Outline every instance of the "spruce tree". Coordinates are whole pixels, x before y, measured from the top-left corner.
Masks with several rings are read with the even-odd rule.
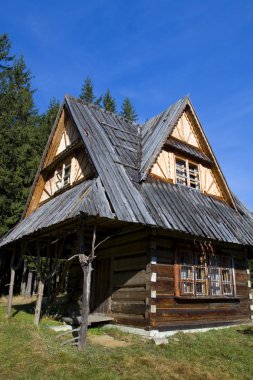
[[[33,102],[33,91],[31,88],[31,73],[27,68],[23,57],[14,60],[12,65],[8,65],[11,61],[9,54],[10,44],[5,36],[5,55],[1,49],[1,57],[3,57],[1,62],[0,77],[0,139],[1,143],[0,162],[0,236],[4,233],[16,223],[19,219],[23,210],[29,190],[35,174],[35,168],[38,163],[38,142],[37,135],[38,115]],[[2,64],[3,59],[5,64]]]
[[[9,55],[10,47],[11,49],[11,44],[8,38],[7,34],[4,34],[0,35],[0,75],[3,75],[5,72],[9,67],[9,61],[10,63],[13,59],[13,57]]]
[[[95,99],[93,87],[93,84],[90,78],[88,76],[85,80],[84,84],[81,90],[81,93],[79,97],[82,100],[89,103],[94,103]]]
[[[116,112],[116,104],[114,98],[112,97],[109,89],[108,88],[104,96],[103,97],[103,106],[106,111],[115,112]]]
[[[136,113],[135,109],[130,99],[129,98],[125,98],[123,102],[122,107],[121,115],[131,121],[136,121],[138,117]]]

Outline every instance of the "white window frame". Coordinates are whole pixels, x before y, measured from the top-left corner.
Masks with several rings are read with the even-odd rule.
[[[199,256],[200,258],[201,253],[193,250],[187,250],[183,249],[178,252],[179,272],[178,283],[180,296],[187,296],[199,298],[210,297],[218,298],[235,297],[236,293],[233,258],[231,256],[219,255],[214,255],[208,258],[204,261],[200,263],[197,263]],[[192,257],[192,262],[183,263],[182,256]],[[213,265],[215,260],[217,265]],[[212,276],[214,272],[216,276]]]
[[[66,187],[71,184],[71,161],[66,161],[68,162],[65,162],[60,166],[56,169],[55,174],[55,185],[56,189],[55,192],[56,192]]]
[[[201,191],[200,176],[200,170],[199,165],[192,161],[185,158],[179,156],[175,156],[175,183],[180,185],[182,186],[186,186],[193,189]],[[181,161],[185,163],[185,172],[182,176],[177,173],[178,169],[178,166],[177,161]],[[190,165],[194,165],[197,169],[197,174],[195,175],[196,179],[195,181],[192,181],[191,176],[191,172]],[[185,181],[185,183],[180,183],[179,181],[180,177],[182,181]],[[190,185],[195,182],[195,187]]]

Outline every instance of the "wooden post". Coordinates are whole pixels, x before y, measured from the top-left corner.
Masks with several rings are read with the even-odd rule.
[[[36,247],[37,254],[36,257],[36,262],[38,278],[38,290],[36,304],[35,312],[34,323],[37,327],[39,324],[40,319],[42,302],[43,298],[44,288],[44,280],[42,279],[41,263],[40,251],[39,238],[37,238]]]
[[[87,345],[87,340],[88,320],[89,310],[88,299],[87,294],[88,296],[88,267],[86,263],[81,263],[83,271],[83,285],[82,304],[82,308],[81,321],[79,334],[78,347],[79,350],[84,350]]]
[[[88,272],[86,256],[84,254],[85,249],[84,240],[84,220],[82,212],[80,215],[79,229],[78,238],[79,241],[78,246],[79,261],[83,271],[83,283],[82,304],[82,308],[80,328],[79,334],[78,345],[78,349],[80,350],[84,350],[86,346],[87,340],[88,317],[88,313],[89,313],[88,309],[87,296],[87,284]]]
[[[27,261],[26,258],[23,262],[23,271],[22,275],[21,288],[21,295],[24,296],[26,292],[26,283],[25,279],[26,281],[27,265]]]
[[[80,327],[78,345],[78,350],[84,350],[87,345],[87,340],[88,320],[89,310],[90,292],[91,282],[92,262],[95,257],[94,252],[95,254],[96,230],[96,225],[94,228],[93,233],[92,248],[91,255],[87,257],[84,253],[85,246],[84,245],[84,225],[83,216],[81,213],[80,217],[79,240],[79,259],[83,272],[83,284],[82,305],[81,322]]]
[[[25,296],[26,298],[30,298],[31,297],[32,289],[32,282],[33,274],[31,268],[28,273],[27,283],[26,285]]]
[[[40,321],[41,309],[43,297],[44,289],[44,283],[40,278],[38,285],[38,291],[36,305],[35,312],[34,323],[37,327],[38,326]]]
[[[14,262],[16,254],[16,249],[14,248],[11,260],[11,272],[9,288],[8,302],[7,304],[6,317],[9,318],[11,314],[12,300],[13,296],[13,292],[15,277],[15,271]]]

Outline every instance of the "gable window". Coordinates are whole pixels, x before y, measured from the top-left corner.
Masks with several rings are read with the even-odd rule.
[[[179,269],[178,276],[178,284],[180,296],[193,296],[197,297],[202,296],[226,296],[234,296],[235,292],[234,287],[232,259],[230,256],[219,256],[209,253],[203,252],[199,252],[192,250],[180,250],[178,254]]]
[[[176,183],[182,185],[190,187],[198,190],[200,189],[200,185],[199,174],[198,165],[195,164],[191,162],[187,159],[176,158]]]
[[[67,162],[69,163],[64,163],[59,167],[57,169],[55,173],[55,174],[56,182],[55,180],[56,191],[57,191],[69,185],[70,184],[71,170],[71,162]]]

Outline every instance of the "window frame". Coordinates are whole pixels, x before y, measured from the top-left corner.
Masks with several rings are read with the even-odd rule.
[[[55,189],[54,193],[56,193],[67,187],[71,185],[71,178],[72,164],[72,160],[64,161],[64,162],[56,168],[55,173]],[[66,173],[67,171],[67,175]]]
[[[185,186],[192,189],[199,191],[201,191],[200,171],[200,167],[199,164],[184,157],[178,156],[180,155],[175,155],[175,183],[181,186]],[[184,177],[182,174],[182,178],[186,178],[185,179],[186,184],[178,182],[177,167],[177,160],[185,162],[185,168],[186,174]],[[197,186],[195,187],[191,186],[191,180],[190,165],[194,165],[197,169]]]
[[[198,299],[209,298],[215,298],[219,299],[226,298],[236,298],[236,286],[234,268],[234,261],[232,255],[212,253],[207,252],[205,253],[193,248],[181,248],[176,251],[175,270],[175,294],[177,297]],[[182,260],[182,254],[187,255],[192,257],[192,264],[188,259],[188,262]],[[196,257],[202,257],[207,256],[202,263]],[[216,260],[216,265],[213,264]]]

